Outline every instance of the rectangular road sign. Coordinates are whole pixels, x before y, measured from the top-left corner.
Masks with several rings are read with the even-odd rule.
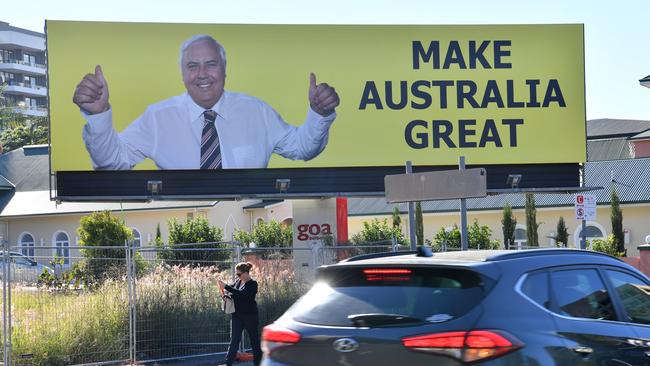
[[[473,168],[475,169],[457,170],[452,170],[410,174],[388,175],[385,178],[385,184],[386,198],[388,203],[454,199],[484,197],[487,195],[487,182],[485,169],[481,168]]]
[[[576,194],[574,200],[575,216],[577,220],[595,220],[597,217],[597,200],[595,195],[591,194]]]

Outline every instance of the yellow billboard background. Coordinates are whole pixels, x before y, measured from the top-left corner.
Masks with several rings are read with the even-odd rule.
[[[315,167],[396,166],[410,160],[416,165],[455,165],[459,156],[465,156],[467,164],[575,163],[586,161],[583,25],[460,25],[456,26],[314,25],[241,25],[121,23],[46,21],[50,94],[51,162],[53,171],[93,170],[81,136],[85,121],[71,100],[75,87],[85,74],[93,72],[95,65],[101,65],[109,87],[114,126],[119,132],[144,112],[148,105],[184,92],[178,60],[180,44],[194,34],[210,34],[224,46],[227,56],[226,89],[255,96],[271,105],[290,124],[301,125],[308,109],[309,72],[315,72],[318,82],[325,82],[335,87],[341,99],[326,149],[311,162],[293,161],[274,155],[269,168]],[[405,109],[393,110],[386,107],[384,87],[386,81],[392,81],[394,98],[399,98],[399,81],[407,81],[408,85],[417,80],[470,80],[479,85],[476,98],[480,103],[487,80],[497,80],[502,98],[506,101],[506,80],[514,80],[514,101],[528,101],[529,90],[525,82],[528,78],[542,81],[537,93],[541,104],[548,80],[558,80],[566,107],[553,103],[546,108],[500,108],[491,102],[487,108],[457,108],[454,89],[449,88],[448,108],[440,109],[437,89],[430,88],[433,102],[430,108],[421,110],[410,108],[410,101],[422,102],[408,93],[409,103]],[[466,58],[468,41],[510,40],[509,55],[503,59],[513,66],[508,69],[460,69],[456,63],[448,69],[433,69],[430,63],[421,62],[420,69],[413,69],[413,41],[419,41],[426,47],[432,41],[439,41],[443,59],[447,43],[457,40]],[[460,119],[477,119],[476,134],[467,136],[468,141],[479,142],[485,119],[494,119],[503,147],[488,142],[485,147],[431,147],[431,129],[417,128],[415,132],[428,132],[430,146],[415,150],[405,142],[405,128],[411,120],[441,120],[450,120],[456,129]],[[363,111],[359,108],[367,81],[374,81],[385,109],[379,110],[370,105]],[[501,124],[501,119],[523,118],[524,124],[517,128],[517,147],[508,146],[509,127]],[[156,169],[150,160],[137,165],[136,169]],[[492,47],[485,54],[492,64]]]

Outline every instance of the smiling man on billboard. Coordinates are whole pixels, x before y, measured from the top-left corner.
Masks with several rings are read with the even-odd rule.
[[[325,83],[317,84],[315,74],[310,74],[308,98],[310,106],[304,124],[298,127],[287,124],[273,108],[255,97],[224,90],[226,74],[226,57],[224,48],[209,35],[196,35],[184,42],[180,51],[180,63],[183,80],[187,92],[150,105],[145,112],[119,134],[113,127],[108,84],[99,65],[93,74],[88,74],[78,83],[72,100],[80,109],[87,122],[83,131],[83,138],[96,170],[117,170],[130,169],[146,158],[152,159],[159,169],[197,169],[266,168],[271,155],[275,153],[292,160],[309,160],[319,155],[327,145],[329,129],[336,116],[335,109],[339,104],[339,97],[334,88]]]

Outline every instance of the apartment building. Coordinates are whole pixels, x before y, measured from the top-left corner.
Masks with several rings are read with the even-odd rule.
[[[0,83],[4,85],[4,96],[8,105],[13,107],[16,113],[20,113],[29,116],[47,116],[47,66],[45,47],[45,34],[11,26],[5,22],[0,21]]]

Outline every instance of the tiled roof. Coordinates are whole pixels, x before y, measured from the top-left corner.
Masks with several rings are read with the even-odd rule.
[[[650,130],[644,132],[631,137],[630,139],[633,140],[650,139]]]
[[[630,137],[636,135],[645,131],[650,130],[650,121],[642,120],[605,119],[596,119],[587,121],[587,139],[619,137]]]
[[[89,202],[66,202],[58,204],[54,201],[50,201],[50,193],[48,189],[44,191],[39,191],[17,192],[7,195],[10,199],[6,203],[0,214],[2,218],[9,217],[63,214],[84,214],[102,210],[119,211],[163,210],[204,207],[212,207],[218,202],[214,201],[165,201],[110,203],[104,202],[93,203]],[[4,198],[4,196],[0,196],[0,200]]]
[[[611,196],[611,186],[615,186],[622,204],[628,203],[650,203],[650,158],[589,162],[585,165],[586,187],[602,187],[604,188],[587,193],[596,194],[598,205],[609,205]],[[407,203],[395,204],[387,204],[384,198],[349,198],[348,203],[349,216],[380,215],[392,213],[393,207],[398,206],[401,212],[408,212]],[[484,198],[467,199],[466,203],[469,210],[500,210],[507,202],[515,208],[523,208],[525,204],[525,195],[521,193],[490,195]],[[546,207],[573,206],[573,194],[543,193],[535,193],[536,207]],[[454,200],[422,202],[422,208],[424,212],[454,212],[460,209],[459,199]]]
[[[262,200],[262,201],[243,207],[243,209],[252,209],[265,208],[272,205],[282,202],[284,201],[282,200]]]
[[[48,182],[49,170],[48,149],[47,145],[37,145],[35,146],[26,146],[0,155],[0,175],[15,185],[16,191],[24,191],[49,190],[49,180]]]
[[[587,140],[587,160],[591,161],[616,160],[633,158],[629,140],[625,138],[620,138],[616,139]]]

